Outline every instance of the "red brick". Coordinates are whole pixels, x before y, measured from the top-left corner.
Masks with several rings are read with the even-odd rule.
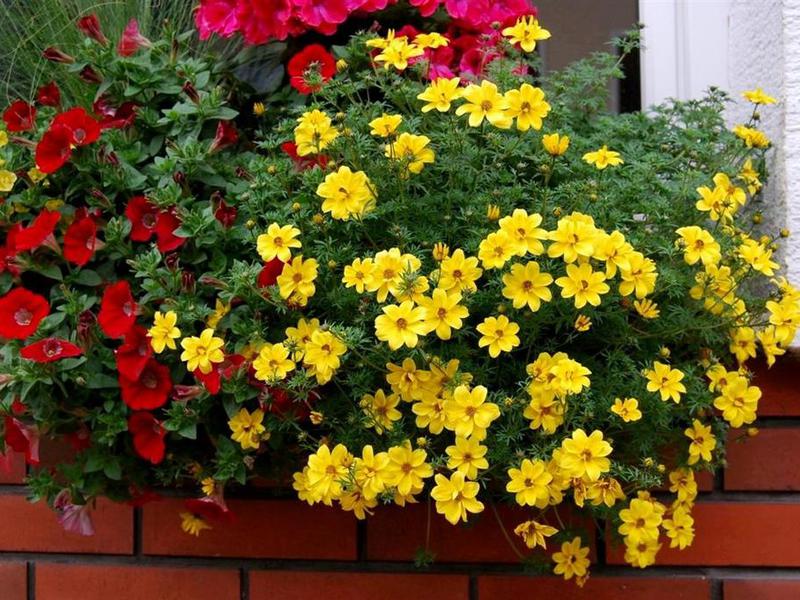
[[[276,571],[250,573],[250,600],[307,600],[311,598],[323,598],[329,600],[467,600],[469,596],[469,581],[466,575],[393,574],[383,573],[300,572]]]
[[[551,577],[499,576],[480,576],[478,583],[478,595],[481,600],[539,600],[545,598],[557,598],[561,600],[619,600],[623,598],[629,599],[666,600],[708,600],[710,595],[710,586],[708,580],[701,578],[617,577],[590,577],[582,589],[572,581],[566,581],[560,578]]]
[[[132,511],[130,507],[105,500],[99,500],[95,510],[91,513],[96,533],[92,536],[82,536],[78,534],[65,532],[51,509],[43,502],[32,504],[22,495],[0,495],[0,515],[6,515],[0,521],[0,551],[57,552],[118,554],[131,554],[133,549],[133,522]]]
[[[7,472],[2,464],[0,464],[0,484],[19,484],[23,483],[26,473],[24,458],[23,454],[13,453],[10,459],[10,468]],[[4,460],[0,457],[0,462]]]
[[[800,521],[800,503],[726,502],[700,502],[693,509],[696,536],[692,546],[682,551],[663,546],[657,557],[658,565],[737,566],[773,566],[800,567],[800,528],[791,525]],[[621,544],[614,544],[608,548],[608,563],[613,564],[624,564]]]
[[[725,600],[795,600],[800,597],[800,581],[796,580],[728,580],[723,583],[723,596]]]
[[[451,525],[431,507],[430,547],[436,562],[466,562],[519,563],[520,559],[509,544],[491,508],[487,506],[486,510],[479,515],[472,515],[467,524]],[[427,505],[422,503],[403,507],[380,507],[367,522],[367,556],[369,560],[412,561],[416,553],[425,546],[427,518]],[[534,513],[518,508],[504,505],[497,507],[506,532],[514,545],[521,553],[526,555],[530,552],[513,532],[517,524],[531,518]],[[551,517],[550,522],[556,523]]]
[[[114,566],[98,566],[37,563],[36,568],[36,600],[137,600],[148,599],[169,600],[238,600],[240,596],[240,580],[238,571],[188,568],[170,568]]]
[[[231,524],[214,526],[212,530],[203,531],[198,538],[181,532],[179,513],[184,510],[182,500],[170,499],[146,505],[143,510],[143,550],[145,554],[160,555],[240,557],[293,559],[325,559],[354,560],[356,556],[356,520],[353,515],[337,509],[308,505],[298,501],[283,500],[249,501],[244,500],[227,502],[237,519]]]
[[[724,484],[726,490],[760,491],[793,491],[800,490],[800,469],[797,465],[796,458],[800,453],[800,428],[761,428],[758,435],[752,438],[742,436],[741,432],[732,434],[727,446],[727,459],[728,465],[725,471]]]
[[[800,416],[800,390],[798,386],[797,374],[800,367],[800,352],[791,349],[787,354],[777,360],[773,367],[769,369],[762,363],[755,364],[749,367],[755,372],[754,383],[762,389],[763,395],[759,403],[758,415],[762,417],[767,416]]]
[[[25,563],[0,563],[0,596],[4,600],[26,600],[27,596],[27,571]]]

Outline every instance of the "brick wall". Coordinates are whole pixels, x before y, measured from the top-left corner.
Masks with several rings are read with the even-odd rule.
[[[555,578],[525,575],[497,520],[510,531],[523,514],[510,506],[488,511],[468,526],[454,528],[434,515],[430,535],[432,549],[438,557],[435,565],[423,570],[415,569],[412,558],[426,537],[427,507],[423,504],[404,509],[382,509],[366,523],[357,523],[351,515],[332,509],[312,508],[290,499],[269,497],[270,491],[253,490],[250,498],[229,501],[238,518],[234,525],[205,532],[198,540],[180,533],[177,513],[181,500],[172,497],[137,509],[102,501],[94,515],[97,534],[89,538],[64,533],[46,506],[28,504],[22,485],[23,465],[17,464],[10,475],[0,474],[0,600],[205,600],[288,600],[318,598],[329,600],[535,600],[543,598],[609,600],[800,600],[800,359],[796,353],[757,379],[766,393],[760,409],[759,435],[753,438],[732,437],[728,445],[729,467],[713,481],[706,479],[694,513],[697,533],[694,546],[683,552],[661,549],[658,566],[642,571],[626,567],[617,548],[607,547],[599,530],[595,530],[593,575],[583,589]]]

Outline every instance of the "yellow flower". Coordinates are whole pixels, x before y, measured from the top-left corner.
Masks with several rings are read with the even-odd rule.
[[[262,102],[254,102],[252,107],[252,111],[254,116],[259,117],[264,115],[266,111],[266,105]]]
[[[243,449],[258,449],[262,440],[269,436],[263,436],[265,429],[263,422],[264,414],[262,410],[257,409],[251,413],[245,408],[241,408],[237,414],[228,421],[228,425],[232,432],[232,439],[240,444]]]
[[[400,134],[396,141],[386,145],[385,152],[385,157],[400,161],[404,164],[408,172],[416,174],[420,173],[426,164],[433,163],[435,158],[434,151],[427,147],[430,142],[429,137],[422,135],[416,135],[404,132]]]
[[[616,398],[610,411],[619,416],[625,422],[631,422],[640,420],[642,418],[642,414],[638,406],[638,400],[635,398],[626,398],[624,399]]]
[[[452,396],[445,401],[444,406],[447,428],[454,431],[457,436],[469,437],[475,434],[477,439],[483,439],[485,432],[494,420],[500,417],[499,407],[494,403],[486,402],[487,388],[483,386],[477,386],[471,390],[465,385],[459,385],[453,392]]]
[[[737,248],[737,255],[755,270],[769,277],[773,276],[775,272],[779,267],[778,263],[772,260],[773,251],[763,244],[748,238]]]
[[[510,272],[503,275],[502,279],[504,286],[502,293],[504,297],[512,301],[514,308],[521,308],[527,305],[531,311],[538,311],[542,302],[549,302],[552,298],[552,294],[548,286],[553,282],[553,278],[549,273],[540,272],[540,268],[538,263],[532,261],[523,265],[519,263],[512,265]]]
[[[655,563],[655,558],[657,553],[661,547],[657,540],[649,540],[643,540],[637,543],[628,543],[626,539],[624,559],[634,567],[644,568]]]
[[[185,338],[180,342],[183,349],[180,359],[187,363],[187,370],[191,372],[199,369],[200,373],[207,374],[213,370],[213,364],[223,362],[225,358],[224,352],[222,349],[224,345],[224,340],[214,336],[214,329],[208,328],[202,331],[199,337],[194,336]]]
[[[597,506],[604,505],[608,507],[614,506],[618,500],[625,499],[625,495],[619,482],[612,477],[605,477],[589,483],[586,487],[586,499],[590,500],[593,506]]]
[[[362,450],[362,454],[361,458],[356,458],[354,462],[355,481],[361,489],[363,494],[367,498],[375,498],[384,491],[390,478],[388,470],[390,462],[389,456],[387,452],[381,452],[375,453],[371,445],[365,445]]]
[[[388,451],[390,461],[387,467],[387,485],[395,486],[400,494],[404,496],[421,491],[425,479],[433,476],[433,469],[430,464],[426,462],[427,454],[423,449],[412,450],[410,442],[406,441],[403,445],[391,447]]]
[[[592,373],[589,369],[572,359],[566,357],[558,359],[548,372],[551,387],[561,396],[573,394],[579,394],[585,388],[590,387],[590,380],[588,376]]]
[[[399,71],[405,70],[409,65],[409,60],[423,55],[424,49],[409,41],[405,35],[391,39],[383,50],[373,59],[378,63],[382,63],[385,69],[392,67]]]
[[[552,434],[564,421],[564,415],[565,403],[561,400],[556,398],[554,393],[534,393],[533,386],[528,386],[528,392],[531,399],[529,405],[524,409],[523,416],[527,419],[531,420],[530,428],[535,430],[541,428],[545,433]]]
[[[366,289],[371,292],[376,292],[378,302],[384,302],[390,293],[396,297],[402,284],[404,272],[413,272],[418,270],[421,265],[419,259],[409,254],[402,254],[397,247],[377,252],[374,259],[374,266],[366,282]]]
[[[380,117],[376,118],[369,122],[371,129],[370,133],[371,135],[385,138],[393,136],[403,119],[401,115],[390,115],[385,113]]]
[[[447,291],[454,290],[460,292],[473,292],[477,290],[476,281],[481,277],[483,270],[478,267],[478,258],[472,257],[466,257],[463,249],[456,249],[451,256],[442,261],[439,269],[440,273],[438,283],[438,287]]]
[[[568,136],[557,133],[543,135],[542,140],[542,144],[546,152],[555,157],[565,154],[569,146],[570,140]]]
[[[432,251],[432,256],[435,261],[440,262],[444,260],[449,257],[450,250],[448,245],[442,242],[438,242],[434,244]]]
[[[6,131],[2,130],[0,130],[0,148],[5,147],[8,143],[8,136]]]
[[[448,446],[445,451],[449,458],[447,464],[447,468],[463,473],[466,478],[471,479],[476,478],[479,470],[488,468],[489,464],[485,456],[488,450],[486,446],[481,445],[479,441],[473,437],[469,438],[456,436],[454,445]]]
[[[325,445],[321,445],[315,454],[310,455],[308,459],[307,484],[310,498],[317,502],[322,502],[330,507],[333,500],[339,498],[342,493],[342,481],[346,479],[353,458],[343,444],[337,444],[332,451]]]
[[[555,283],[562,288],[561,294],[562,298],[574,298],[575,307],[579,309],[584,307],[587,303],[593,306],[598,306],[601,302],[600,295],[607,293],[611,289],[605,282],[606,278],[604,272],[594,271],[589,263],[584,263],[579,265],[569,263],[566,267],[566,276],[556,279]]]
[[[692,427],[685,429],[684,433],[690,439],[688,464],[692,465],[697,463],[701,458],[708,463],[712,460],[711,452],[716,448],[716,437],[711,431],[711,427],[703,425],[699,420],[693,419]]]
[[[215,308],[213,313],[206,318],[206,326],[212,328],[216,328],[219,323],[231,310],[231,305],[223,302],[218,298],[215,301]]]
[[[316,288],[314,282],[317,276],[318,264],[314,258],[304,260],[302,256],[297,256],[283,266],[282,272],[277,279],[280,294],[282,298],[287,299],[297,300],[300,305],[304,306],[309,298],[314,295]]]
[[[706,186],[701,186],[695,190],[702,196],[697,200],[695,205],[696,209],[702,212],[708,212],[711,220],[716,221],[722,220],[727,221],[731,220],[739,205],[730,198],[723,187],[715,186],[713,189]]]
[[[515,253],[517,245],[508,235],[505,231],[501,230],[489,234],[487,237],[480,242],[478,255],[484,268],[488,269],[497,268],[502,268],[505,264]]]
[[[497,221],[500,217],[501,211],[500,213],[500,208],[497,204],[487,204],[486,215],[487,219],[491,222]]]
[[[368,418],[368,426],[373,427],[379,435],[385,430],[391,430],[395,421],[399,420],[402,416],[401,412],[397,409],[400,399],[397,394],[391,394],[387,396],[383,390],[379,389],[374,395],[366,394],[362,397],[361,404],[364,413]]]
[[[539,88],[534,87],[527,83],[523,83],[519,89],[508,90],[505,95],[508,105],[507,116],[516,119],[516,128],[521,131],[527,131],[531,128],[538,130],[542,128],[542,121],[550,111],[550,104],[545,101],[545,93]]]
[[[201,482],[201,488],[203,492],[206,496],[210,496],[214,495],[217,490],[217,485],[215,480],[211,477],[205,477]]]
[[[375,201],[372,185],[366,174],[361,171],[352,172],[348,166],[341,166],[336,172],[330,173],[326,176],[323,182],[319,184],[316,191],[317,195],[324,199],[322,206],[323,212],[329,212],[334,219],[345,220],[355,217],[360,217],[369,212],[373,209]]]
[[[612,446],[603,439],[603,432],[595,430],[588,437],[584,430],[579,428],[573,431],[571,438],[566,438],[562,441],[559,466],[571,476],[578,478],[586,477],[590,481],[596,481],[604,473],[610,471],[610,461],[607,457],[612,453]]]
[[[548,248],[548,256],[552,258],[562,257],[567,264],[575,262],[580,258],[590,258],[595,252],[595,242],[597,238],[597,231],[591,218],[578,212],[559,220],[555,231],[550,232],[549,238],[552,242]]]
[[[318,319],[311,319],[307,321],[301,318],[298,322],[296,327],[290,327],[286,328],[285,332],[287,339],[287,344],[294,352],[293,360],[299,360],[303,357],[307,343],[311,340],[311,336],[316,330],[320,328],[320,324]]]
[[[714,407],[721,411],[724,419],[730,423],[732,427],[740,427],[744,424],[751,424],[756,418],[756,413],[761,395],[761,390],[756,386],[750,386],[746,377],[736,376],[723,387],[720,395],[714,399]]]
[[[607,146],[603,145],[601,148],[595,151],[589,152],[583,155],[583,160],[589,164],[594,165],[598,170],[603,170],[609,166],[617,166],[624,163],[624,161],[616,151],[609,150]]]
[[[765,93],[763,89],[759,87],[752,90],[743,91],[742,95],[745,99],[754,104],[764,104],[764,105],[777,103],[775,98]]]
[[[255,370],[255,378],[261,381],[272,382],[278,381],[284,379],[295,367],[294,361],[289,358],[289,350],[281,343],[274,344],[265,344],[261,349],[258,356],[252,363]]]
[[[488,317],[475,329],[483,335],[479,340],[479,347],[483,348],[488,346],[489,355],[493,358],[497,358],[501,352],[509,352],[520,344],[520,340],[516,334],[519,332],[519,325],[510,321],[506,316],[502,315],[498,317]]]
[[[733,133],[738,137],[743,140],[747,148],[759,148],[761,149],[769,147],[771,142],[764,132],[757,129],[742,125],[738,125],[733,128]]]
[[[338,137],[339,133],[336,128],[332,126],[332,120],[324,113],[316,109],[304,113],[298,120],[298,125],[294,130],[295,142],[297,146],[297,152],[299,156],[305,156],[313,154],[318,154],[330,145],[332,141]]]
[[[446,37],[437,32],[431,32],[429,33],[420,33],[415,36],[414,43],[420,47],[425,49],[428,48],[435,49],[441,47],[449,46],[450,40]]]
[[[279,226],[276,222],[269,225],[266,233],[258,236],[257,241],[257,251],[264,262],[268,262],[276,258],[285,263],[291,259],[291,248],[299,248],[303,245],[296,237],[302,232],[292,225]]]
[[[435,477],[436,484],[429,494],[435,500],[437,512],[445,516],[448,521],[454,525],[460,521],[466,521],[468,513],[479,513],[483,511],[484,507],[483,503],[476,499],[481,486],[476,482],[467,481],[463,473],[457,471],[448,478],[438,473]]]
[[[16,174],[8,170],[2,169],[0,172],[0,192],[8,192],[12,190],[17,179]]]
[[[523,209],[515,209],[511,215],[502,218],[498,223],[501,231],[505,232],[511,240],[515,247],[514,251],[516,255],[523,256],[527,253],[538,255],[542,254],[544,250],[542,240],[548,239],[548,232],[538,227],[542,222],[541,215],[534,213],[530,215]]]
[[[633,304],[636,311],[642,318],[649,319],[655,319],[661,314],[656,303],[648,299],[644,299],[642,300],[636,300]]]
[[[450,340],[452,329],[461,329],[463,321],[468,315],[468,309],[460,304],[461,294],[456,291],[449,293],[441,288],[433,290],[431,298],[422,297],[419,304],[425,311],[425,324],[427,332],[435,331],[437,336],[443,340]]]
[[[347,346],[330,330],[317,329],[311,333],[310,339],[306,342],[303,360],[305,365],[313,368],[318,383],[323,384],[329,382],[336,370],[341,366],[341,357],[347,350]]]
[[[576,319],[574,325],[574,329],[579,332],[584,332],[589,331],[592,325],[592,321],[587,315],[579,314]]]
[[[629,507],[620,511],[619,516],[622,522],[618,529],[619,533],[626,537],[626,543],[637,544],[641,541],[657,541],[659,534],[659,527],[662,521],[662,516],[656,509],[652,502],[636,498],[630,501]]]
[[[352,511],[357,519],[364,520],[367,515],[372,515],[373,513],[370,509],[376,507],[378,503],[377,499],[373,497],[368,499],[361,488],[356,485],[346,489],[339,498],[341,508],[345,511]]]
[[[39,170],[38,168],[34,167],[27,171],[27,174],[31,181],[35,184],[42,180],[46,179],[47,175]]]
[[[459,86],[460,82],[460,78],[455,77],[451,78],[438,78],[431,83],[423,92],[417,95],[417,99],[427,102],[421,109],[424,114],[434,109],[440,112],[447,112],[450,108],[453,101],[461,97],[462,90]]]
[[[629,255],[630,268],[620,270],[622,280],[619,286],[619,291],[621,295],[626,296],[633,294],[639,299],[643,299],[654,290],[658,274],[657,273],[655,263],[638,252],[634,252]]]
[[[556,528],[530,520],[519,524],[514,530],[515,535],[521,537],[528,548],[533,549],[539,546],[546,550],[546,538],[550,537],[558,532]]]
[[[386,376],[386,380],[394,392],[399,394],[402,400],[406,401],[410,401],[422,398],[426,390],[425,386],[429,382],[430,372],[417,368],[416,364],[412,358],[405,358],[400,366],[392,363],[387,363],[386,367],[389,371]]]
[[[685,508],[679,507],[672,514],[671,519],[664,520],[662,525],[666,534],[670,539],[670,547],[675,548],[684,549],[692,544],[694,537],[694,520],[691,515]]]
[[[359,294],[364,292],[366,283],[374,268],[374,261],[370,258],[361,259],[357,258],[350,264],[345,267],[342,281],[347,288],[354,287]]]
[[[180,329],[176,327],[177,319],[177,314],[173,311],[168,311],[164,314],[157,310],[154,315],[154,323],[148,332],[153,350],[157,353],[161,353],[165,348],[176,349],[176,344],[175,340],[181,336]]]
[[[179,516],[182,518],[181,527],[185,533],[198,537],[203,530],[213,528],[204,519],[194,514],[187,512],[181,512]]]
[[[534,506],[538,508],[545,508],[549,503],[550,498],[549,485],[553,479],[552,475],[547,469],[547,465],[541,460],[532,461],[524,458],[519,469],[515,468],[509,469],[507,473],[510,480],[505,487],[507,491],[515,494],[516,503],[522,506]]]
[[[480,126],[484,119],[496,127],[504,129],[510,128],[513,119],[507,114],[508,101],[498,90],[496,85],[488,80],[483,80],[480,85],[471,84],[466,87],[461,95],[465,102],[455,110],[457,115],[469,114],[468,126],[475,127]]]
[[[669,477],[670,484],[669,491],[677,494],[678,501],[686,503],[693,502],[697,495],[698,489],[695,479],[694,472],[686,468],[680,468],[670,472]]]
[[[770,326],[757,333],[758,340],[761,344],[762,348],[768,367],[773,366],[777,356],[785,355],[786,349],[780,346],[783,342],[779,335],[777,326]]]
[[[687,264],[693,265],[700,261],[705,265],[714,264],[718,263],[721,257],[720,246],[709,232],[697,226],[687,226],[676,229],[676,233],[681,237],[680,241],[684,248],[684,259]]]
[[[344,58],[341,58],[337,60],[335,64],[337,72],[340,73],[346,70],[348,66],[349,66],[347,62]]]
[[[581,537],[576,537],[570,542],[566,542],[562,543],[560,551],[553,554],[552,558],[555,563],[554,573],[558,575],[563,575],[564,579],[568,580],[574,577],[583,577],[587,575],[590,564],[589,556],[590,548],[581,546]]]
[[[681,382],[684,377],[684,373],[677,369],[673,369],[668,365],[655,360],[652,369],[645,371],[645,376],[647,380],[647,391],[652,392],[659,392],[662,401],[672,400],[676,403],[680,402],[682,393],[686,393],[686,388]]]
[[[502,34],[509,39],[512,44],[519,44],[522,49],[526,52],[531,52],[535,49],[537,41],[549,39],[551,36],[550,32],[540,26],[538,20],[533,16],[523,16],[518,18],[514,25],[503,29]]]
[[[425,308],[417,306],[411,301],[405,301],[398,305],[393,304],[382,307],[382,314],[375,318],[376,337],[380,340],[388,343],[390,349],[395,350],[404,345],[410,348],[416,347],[418,340],[418,336],[425,336],[428,330],[425,321],[426,312]]]

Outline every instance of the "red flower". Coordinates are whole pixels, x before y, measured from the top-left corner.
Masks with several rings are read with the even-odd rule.
[[[32,129],[35,123],[36,111],[35,107],[21,100],[16,100],[7,108],[3,114],[3,119],[6,124],[7,130],[11,132],[23,132]]]
[[[34,426],[28,426],[17,419],[8,415],[4,417],[5,431],[5,441],[6,445],[18,453],[24,453],[27,464],[39,464],[39,434],[38,427]]]
[[[31,335],[35,332],[43,318],[49,314],[50,308],[48,301],[42,296],[34,293],[24,288],[19,287],[12,290],[0,299],[0,337],[8,339],[24,339]]]
[[[50,337],[38,341],[23,347],[20,351],[20,357],[39,363],[47,363],[52,362],[66,358],[79,356],[84,353],[78,346],[66,340],[57,338]]]
[[[220,198],[215,210],[214,213],[215,218],[221,223],[223,227],[228,228],[232,227],[236,220],[238,212],[237,207],[226,204],[224,200]]]
[[[96,41],[103,45],[107,44],[108,40],[101,31],[99,20],[95,14],[89,14],[78,19],[77,24],[78,29],[87,37]]]
[[[204,497],[195,499],[187,499],[184,504],[187,510],[194,515],[212,523],[230,523],[235,519],[234,514],[228,509],[221,497]]]
[[[8,272],[14,276],[18,276],[20,272],[19,265],[16,263],[15,258],[17,253],[10,242],[12,241],[7,238],[5,246],[0,246],[0,273]]]
[[[167,433],[159,421],[150,412],[134,412],[130,417],[128,421],[128,431],[133,435],[133,445],[137,455],[155,465],[163,461],[165,453],[165,444],[164,439]]]
[[[38,88],[37,95],[37,101],[40,105],[45,106],[57,107],[61,104],[60,90],[55,82],[51,82]]]
[[[58,114],[53,120],[50,127],[65,126],[71,131],[71,143],[77,146],[84,146],[94,142],[99,138],[101,130],[98,121],[92,117],[82,108],[78,107]]]
[[[219,121],[214,138],[208,152],[214,152],[228,146],[235,144],[238,140],[238,133],[234,125],[229,121]]]
[[[155,228],[155,232],[157,237],[157,247],[162,252],[168,252],[178,249],[186,240],[186,238],[175,235],[174,231],[181,226],[181,223],[173,210],[159,212]]]
[[[65,233],[63,254],[67,260],[79,266],[84,266],[92,257],[95,251],[97,244],[97,227],[94,221],[91,217],[86,216],[75,221],[69,226]]]
[[[100,125],[101,129],[124,128],[129,126],[134,122],[136,113],[137,105],[132,102],[125,102],[118,107],[115,107],[110,104],[107,97],[102,96],[93,102],[92,109],[94,114],[100,117]]]
[[[108,337],[117,338],[124,336],[133,326],[135,322],[137,306],[132,295],[129,282],[123,280],[108,286],[104,292],[98,317],[98,321],[102,330]]]
[[[124,338],[124,342],[115,352],[117,371],[128,379],[134,380],[139,378],[153,353],[152,347],[146,329],[135,324],[126,334]]]
[[[169,369],[152,358],[147,361],[138,378],[131,379],[120,373],[119,378],[122,400],[126,405],[135,410],[150,410],[158,408],[165,404],[172,389],[172,384]]]
[[[7,242],[10,249],[12,248],[15,253],[29,250],[33,250],[44,244],[53,234],[56,225],[60,219],[61,215],[58,211],[42,210],[27,227],[16,225],[9,233]]]
[[[65,434],[64,439],[76,453],[80,452],[92,446],[91,437],[91,432],[86,427],[82,427],[76,431]]]
[[[331,79],[336,73],[335,59],[324,47],[318,44],[312,44],[293,56],[288,64],[287,70],[290,76],[291,86],[298,90],[301,94],[309,94],[320,90],[324,83]]]
[[[42,56],[47,60],[53,62],[59,63],[70,64],[75,62],[75,58],[69,55],[57,48],[53,47],[47,47],[43,52]]]
[[[317,166],[324,168],[328,162],[328,157],[324,155],[317,155],[299,156],[297,153],[297,147],[296,143],[292,141],[288,141],[280,145],[281,150],[291,158],[295,164],[296,169],[302,171]]]
[[[198,369],[193,372],[195,377],[206,389],[211,395],[215,395],[219,393],[222,380],[227,380],[234,376],[245,360],[243,356],[238,354],[233,354],[225,357],[223,362],[215,364],[211,372],[204,374]]]
[[[277,281],[278,276],[281,274],[284,264],[283,262],[276,258],[266,263],[265,264],[258,276],[257,281],[259,287],[268,287],[274,285]]]
[[[129,21],[124,30],[117,47],[117,51],[120,56],[127,57],[131,56],[141,48],[146,47],[148,48],[152,46],[151,41],[140,33],[138,22],[135,18]]]
[[[72,153],[72,132],[68,127],[64,126],[55,127],[51,126],[43,135],[36,147],[35,154],[35,160],[37,168],[44,173],[49,174],[56,171],[69,161]]]
[[[150,240],[155,232],[156,225],[158,217],[158,209],[143,196],[136,196],[130,199],[125,210],[125,215],[131,223],[131,231],[130,236],[131,240],[143,242]]]

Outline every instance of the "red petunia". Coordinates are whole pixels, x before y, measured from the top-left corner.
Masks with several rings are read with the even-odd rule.
[[[138,21],[134,18],[129,21],[124,30],[117,47],[117,51],[120,56],[128,57],[136,53],[139,49],[152,46],[151,41],[140,33]]]
[[[66,358],[81,356],[83,352],[81,348],[67,340],[50,337],[38,341],[23,347],[20,351],[20,357],[39,363],[47,363],[57,361]]]
[[[134,379],[128,378],[121,373],[119,375],[119,381],[122,399],[125,404],[135,410],[151,410],[161,407],[166,403],[172,388],[172,384],[169,369],[151,357],[147,362],[139,377]]]
[[[290,85],[303,94],[308,94],[319,91],[324,83],[330,80],[336,74],[336,66],[334,57],[322,46],[318,44],[312,44],[293,56],[288,63],[287,70],[290,76]]]
[[[238,354],[233,354],[225,357],[223,362],[214,364],[212,369],[208,374],[204,374],[197,368],[193,373],[195,377],[206,389],[211,395],[215,395],[219,393],[222,381],[229,379],[234,376],[245,360],[243,356]]]
[[[151,203],[143,196],[135,196],[129,200],[125,210],[125,214],[131,224],[130,238],[134,241],[144,242],[150,240],[155,232],[159,212],[157,207]]]
[[[42,210],[27,227],[17,225],[9,231],[7,243],[9,247],[16,253],[35,249],[49,241],[54,245],[54,240],[48,240],[53,234],[56,225],[60,219],[61,215],[58,211]]]
[[[174,233],[182,224],[172,208],[171,210],[163,211],[158,214],[155,230],[157,238],[157,247],[162,252],[168,252],[178,249],[186,240],[186,238],[179,236]]]
[[[305,170],[317,166],[324,168],[328,162],[328,157],[324,155],[315,155],[299,156],[297,152],[297,147],[296,143],[292,141],[282,143],[280,147],[282,151],[290,157],[293,161],[297,170]]]
[[[130,417],[128,421],[128,431],[133,435],[133,445],[137,455],[155,465],[163,461],[165,453],[165,444],[164,439],[167,432],[158,420],[150,412],[134,412]]]
[[[135,120],[137,105],[132,102],[125,102],[118,107],[112,106],[106,96],[100,96],[92,105],[92,110],[100,119],[100,125],[101,129],[120,129],[130,126]]]
[[[35,465],[39,464],[39,431],[36,425],[29,426],[15,418],[7,415],[4,419],[5,431],[5,444],[16,452],[24,454],[26,463]]]
[[[233,512],[228,509],[221,497],[212,496],[185,500],[184,504],[187,510],[192,514],[208,522],[221,524],[226,523],[230,523],[236,519]]]
[[[225,228],[229,228],[233,226],[236,220],[238,212],[237,207],[226,204],[224,200],[220,199],[214,211],[214,216]]]
[[[96,41],[103,45],[107,44],[108,40],[102,32],[98,18],[94,13],[86,15],[78,19],[77,24],[78,29],[87,37]]]
[[[40,105],[44,106],[59,107],[61,102],[60,90],[56,83],[51,81],[51,82],[38,88],[37,95],[37,101]]]
[[[63,254],[65,259],[79,266],[83,266],[90,261],[97,247],[97,227],[94,220],[91,217],[85,216],[73,222],[65,232]]]
[[[64,126],[55,127],[51,126],[43,135],[41,139],[38,143],[35,150],[35,160],[37,168],[44,173],[48,174],[53,173],[67,163],[72,154],[72,132],[68,127]]]
[[[147,364],[153,353],[150,339],[147,334],[147,330],[141,326],[135,325],[125,334],[124,342],[115,352],[117,370],[128,379],[136,380],[139,377]]]
[[[102,330],[108,337],[117,338],[124,336],[133,326],[135,322],[137,306],[132,295],[129,282],[123,280],[108,286],[104,292],[98,317],[98,321]]]
[[[33,334],[41,322],[50,312],[49,302],[42,296],[19,286],[0,298],[0,337],[8,339],[24,339]]]
[[[284,263],[276,258],[266,263],[260,272],[257,279],[257,283],[259,287],[268,287],[275,284],[283,269]]]
[[[2,117],[6,124],[7,130],[11,132],[23,132],[32,129],[35,123],[36,111],[35,107],[21,100],[16,100],[5,110]]]
[[[78,146],[84,146],[94,142],[99,138],[101,130],[99,122],[88,114],[83,108],[78,107],[68,110],[57,115],[53,120],[51,124],[51,128],[63,126],[67,127],[71,133],[71,144]]]
[[[228,121],[219,121],[215,134],[215,137],[209,149],[210,152],[214,152],[234,144],[238,141],[238,132],[232,122]]]

